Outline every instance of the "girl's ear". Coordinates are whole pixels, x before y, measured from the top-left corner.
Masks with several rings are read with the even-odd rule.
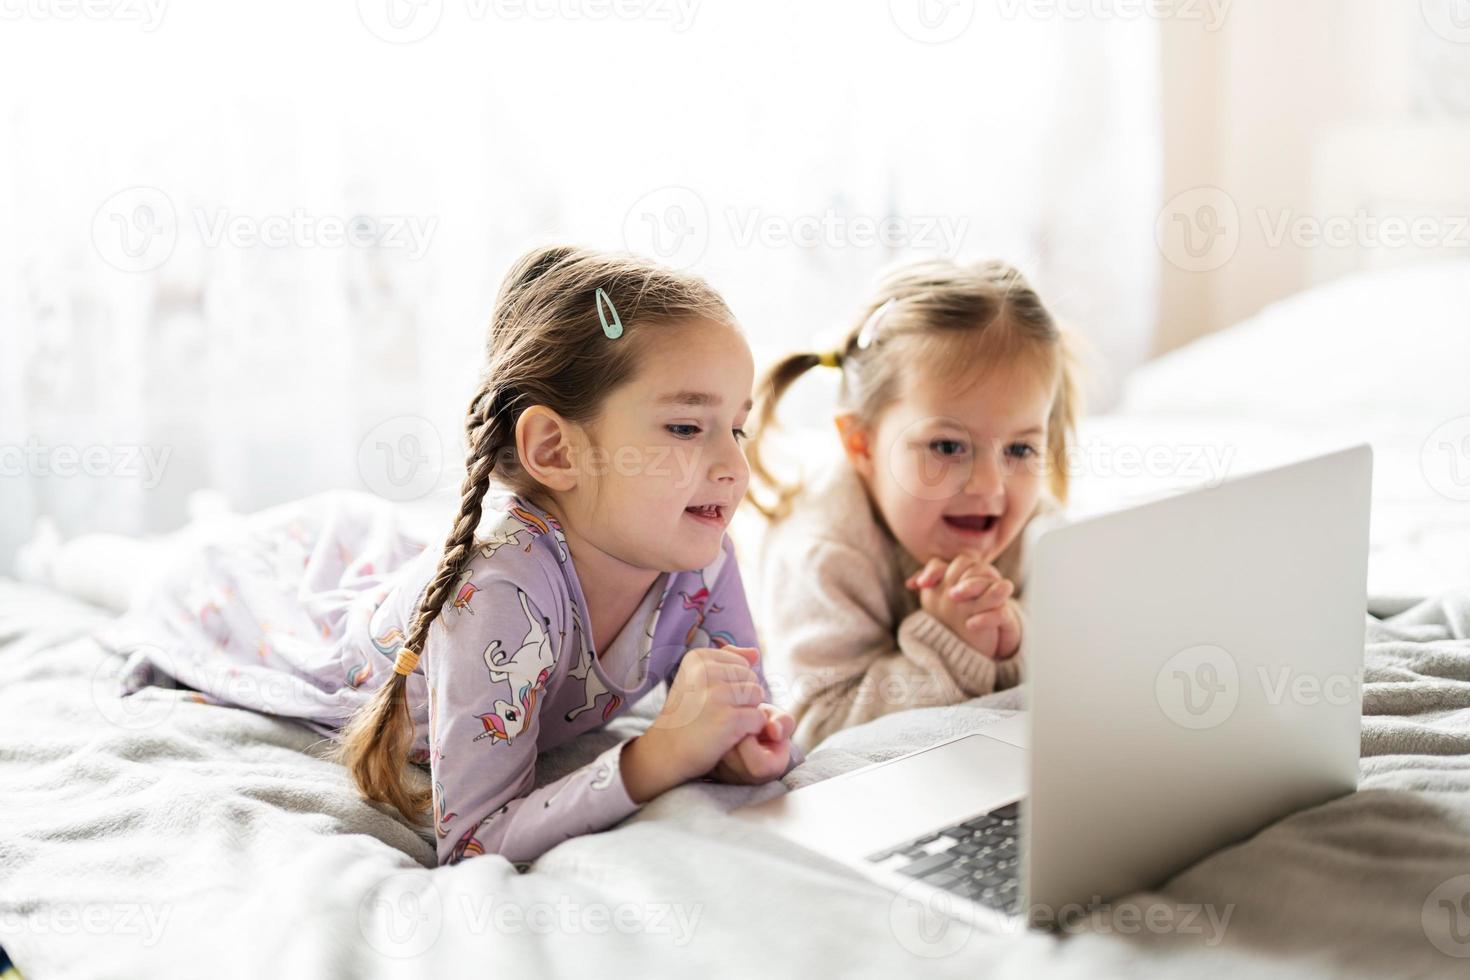
[[[854,413],[842,413],[835,416],[834,420],[845,455],[856,471],[865,478],[871,478],[873,469],[873,463],[870,433],[859,421]]]
[[[517,420],[515,432],[516,445],[522,469],[540,484],[555,492],[568,492],[576,487],[580,473],[577,465],[576,436],[573,425],[553,410],[543,405],[533,405],[525,410]]]

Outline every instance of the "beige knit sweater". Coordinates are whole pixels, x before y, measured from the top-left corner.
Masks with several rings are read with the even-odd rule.
[[[918,592],[905,587],[905,580],[922,566],[900,546],[882,522],[858,474],[840,458],[822,469],[795,499],[788,515],[769,526],[760,545],[757,624],[761,633],[767,673],[774,695],[798,720],[794,740],[807,751],[833,732],[890,713],[916,707],[952,704],[1018,684],[1024,676],[1025,621],[1020,652],[998,663],[982,655],[921,607]],[[1023,587],[1023,550],[1041,526],[1055,519],[1061,509],[1044,494],[1037,516],[994,563],[1000,573],[1015,582],[1018,597]]]

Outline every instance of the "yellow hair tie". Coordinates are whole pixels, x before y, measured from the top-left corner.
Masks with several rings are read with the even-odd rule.
[[[840,367],[841,356],[839,351],[835,350],[831,350],[817,355],[818,363],[822,366],[832,368],[836,368]]]
[[[417,665],[420,657],[420,653],[405,646],[398,653],[394,668],[394,674],[407,675],[412,673]]]

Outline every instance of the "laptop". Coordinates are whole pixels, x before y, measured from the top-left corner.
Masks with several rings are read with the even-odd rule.
[[[1361,445],[1044,531],[1035,539],[1026,594],[1029,709],[927,749],[853,771],[736,811],[734,815],[785,837],[957,918],[994,930],[1057,926],[1105,902],[1158,884],[1192,863],[1296,811],[1355,791],[1358,772],[1372,453]]]

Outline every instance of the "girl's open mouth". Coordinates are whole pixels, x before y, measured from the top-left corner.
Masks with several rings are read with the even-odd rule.
[[[724,506],[711,504],[708,505],[685,507],[685,513],[696,520],[712,525],[723,526]]]
[[[964,533],[975,534],[983,534],[993,530],[999,521],[999,515],[945,515],[943,519],[945,524],[950,528]]]

